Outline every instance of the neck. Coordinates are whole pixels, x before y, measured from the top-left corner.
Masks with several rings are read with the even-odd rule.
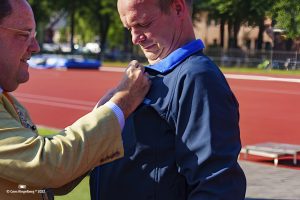
[[[183,22],[183,26],[182,28],[184,31],[184,33],[183,33],[185,36],[182,41],[182,45],[181,46],[187,43],[196,39],[195,32],[194,34],[194,29],[192,21],[193,20],[189,17],[187,17],[187,20]]]
[[[193,28],[184,23],[183,23],[181,27],[182,32],[180,34],[177,41],[173,43],[175,43],[175,44],[173,48],[172,48],[173,50],[169,53],[171,53],[176,50],[190,42],[196,39],[193,29]]]

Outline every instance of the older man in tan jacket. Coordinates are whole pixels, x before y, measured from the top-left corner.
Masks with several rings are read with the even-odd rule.
[[[40,50],[35,37],[35,22],[31,7],[26,0],[0,0],[0,199],[6,200],[27,199],[52,199],[53,195],[49,188],[58,188],[81,176],[94,167],[114,160],[123,156],[123,149],[121,133],[125,118],[141,103],[150,86],[150,82],[142,66],[135,61],[131,62],[122,80],[113,93],[112,97],[105,97],[109,101],[96,108],[59,133],[50,137],[43,137],[39,135],[26,110],[9,92],[16,90],[19,84],[26,82],[29,78],[27,59]]]

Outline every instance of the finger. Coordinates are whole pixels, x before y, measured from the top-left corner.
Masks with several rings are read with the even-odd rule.
[[[137,60],[132,60],[128,65],[127,70],[126,68],[126,73],[131,73],[129,72],[133,73],[131,72],[135,71],[135,69],[140,68],[138,66],[139,64]]]
[[[145,72],[145,67],[141,64],[138,65],[138,66],[143,73]]]
[[[139,64],[137,60],[133,60],[129,63],[129,67],[132,67],[130,66],[137,68]]]

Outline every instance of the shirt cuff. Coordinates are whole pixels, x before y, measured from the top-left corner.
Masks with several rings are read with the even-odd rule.
[[[120,125],[121,129],[122,130],[124,126],[125,122],[124,115],[123,111],[114,103],[110,101],[109,101],[104,104],[104,105],[110,108],[111,109],[112,109],[116,116]]]

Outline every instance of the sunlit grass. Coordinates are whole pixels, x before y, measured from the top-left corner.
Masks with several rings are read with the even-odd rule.
[[[82,181],[73,191],[66,195],[62,196],[55,196],[55,200],[90,200],[89,183],[89,177],[84,178]],[[59,130],[50,128],[40,127],[38,129],[40,135],[44,135],[43,136],[55,134],[59,132]],[[68,162],[67,160],[66,162]]]
[[[221,67],[222,72],[225,73],[239,73],[256,74],[273,75],[292,75],[299,76],[300,74],[300,70],[274,70],[276,69],[270,70],[253,68],[239,67]]]
[[[225,73],[240,73],[255,74],[274,75],[274,74],[281,75],[291,75],[300,76],[300,70],[274,70],[276,69],[270,70],[263,69],[244,67],[221,67],[222,72]],[[128,63],[129,62],[104,62],[103,65],[103,67],[127,67]],[[146,63],[142,63],[145,65],[146,65]]]
[[[62,196],[55,196],[55,200],[90,200],[89,183],[89,177],[84,178],[82,181],[73,191],[66,195]]]
[[[43,127],[38,127],[38,130],[39,134],[44,136],[54,134],[59,132],[59,130],[58,129]]]

